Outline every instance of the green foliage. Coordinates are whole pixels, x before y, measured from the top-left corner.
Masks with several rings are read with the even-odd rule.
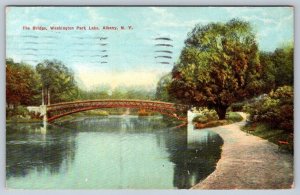
[[[205,126],[205,128],[214,127],[220,126],[228,124],[226,120],[215,120],[217,121],[212,121],[208,122]]]
[[[110,95],[109,96],[110,99],[137,99],[146,100],[150,100],[154,98],[154,92],[150,90],[150,91],[146,89],[142,88],[134,87],[118,87],[112,90]]]
[[[185,42],[185,46],[181,53],[180,60],[175,66],[172,72],[172,81],[168,92],[174,97],[184,103],[196,106],[206,106],[215,109],[220,119],[225,119],[226,110],[231,104],[259,94],[263,82],[259,80],[261,69],[259,61],[258,49],[250,23],[234,19],[226,23],[213,23],[203,26],[197,25],[189,35]]]
[[[235,112],[228,112],[228,116],[226,116],[226,120],[230,122],[228,123],[239,122],[243,120],[243,117],[239,114]]]
[[[172,78],[172,77],[171,73],[165,75],[158,81],[157,85],[156,92],[155,96],[157,100],[164,101],[171,101],[172,98],[170,97],[168,92],[169,88]]]
[[[46,92],[51,94],[50,95],[51,99],[51,103],[62,102],[67,101],[71,101],[76,99],[78,92],[78,88],[76,85],[73,72],[69,69],[60,61],[53,59],[55,60],[46,60],[36,66],[37,71],[41,76],[42,85]],[[47,100],[48,97],[47,94],[45,94]],[[48,101],[50,101],[49,98]]]
[[[20,106],[17,106],[12,109],[7,108],[6,112],[6,116],[9,117],[16,116],[21,117],[25,117],[29,115],[29,112],[26,107],[22,106],[18,105]]]
[[[193,120],[193,122],[206,123],[210,121],[218,120],[218,116],[215,110],[212,110],[204,107],[197,110],[193,112],[196,112],[198,114]]]
[[[93,110],[82,112],[85,114],[83,115],[92,116],[108,116],[109,114],[107,111],[103,110],[96,109],[98,110]]]
[[[233,112],[229,112],[227,116],[226,114],[226,120],[218,120],[218,118],[217,113],[213,110],[203,109],[206,111],[202,112],[201,113],[201,114],[197,116],[193,119],[194,125],[196,129],[200,129],[204,128],[215,127],[229,124],[242,121],[243,119],[243,118],[240,114]],[[204,113],[206,114],[203,114]]]
[[[260,52],[260,60],[262,67],[262,78],[264,82],[263,89],[263,91],[268,93],[269,92],[273,89],[285,85],[293,85],[293,58],[294,48],[292,44],[289,44],[277,49],[273,52]]]
[[[275,80],[276,86],[291,85],[293,85],[293,61],[294,49],[293,45],[287,45],[289,46],[284,46],[286,47],[276,49],[272,57],[273,57],[274,64],[275,68]]]
[[[203,123],[207,123],[209,122],[218,120],[218,117],[216,111],[207,109],[208,108],[205,108],[200,110],[199,115],[198,114],[195,118],[194,116],[193,122]],[[226,116],[226,120],[230,122],[228,123],[238,122],[243,120],[243,117],[239,114],[235,112],[228,112],[228,115]]]
[[[31,119],[43,120],[42,119],[44,118],[39,114],[41,113],[30,112],[29,115]]]
[[[86,100],[105,99],[134,99],[149,100],[154,99],[154,92],[152,91],[147,90],[138,88],[132,88],[126,87],[128,88],[116,88],[112,91],[101,89],[87,91],[85,90],[79,89],[77,98],[80,100]]]
[[[137,114],[139,115],[137,116],[149,116],[153,115],[153,113],[145,110],[144,109],[140,109],[142,110],[139,110]]]
[[[231,104],[230,108],[232,109],[230,110],[234,112],[241,111],[243,110],[243,106],[246,104],[243,102],[239,102]]]
[[[6,99],[7,105],[13,107],[21,104],[24,105],[38,105],[40,102],[40,92],[41,88],[40,81],[40,77],[31,66],[23,63],[15,63],[11,58],[6,61]]]
[[[87,100],[104,99],[109,99],[110,97],[107,91],[99,90],[92,90],[88,91],[80,89],[78,91],[78,97],[77,95],[78,100]]]
[[[252,134],[256,136],[258,136],[269,141],[273,143],[278,144],[278,141],[288,141],[289,143],[288,147],[286,149],[293,151],[293,138],[290,133],[286,131],[273,126],[267,123],[256,123],[256,126],[254,131],[252,131]],[[253,127],[249,125],[245,125],[247,126],[242,127],[242,130],[247,132],[250,128],[254,128]]]
[[[244,110],[250,113],[250,120],[257,122],[264,122],[269,124],[273,127],[277,127],[289,131],[293,131],[293,113],[294,109],[293,98],[293,88],[290,86],[284,86],[278,88],[275,92],[271,91],[268,95],[255,102],[251,104],[245,105]]]
[[[276,72],[274,63],[273,54],[272,52],[260,52],[260,61],[262,68],[262,78],[264,82],[263,84],[263,88],[262,90],[267,93],[274,89],[276,84],[275,82]]]

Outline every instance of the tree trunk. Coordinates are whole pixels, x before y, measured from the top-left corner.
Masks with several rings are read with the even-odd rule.
[[[49,87],[47,91],[48,95],[48,104],[46,105],[50,105],[50,90]]]
[[[224,120],[226,116],[226,111],[228,107],[229,106],[220,105],[215,108],[215,109],[219,118],[219,120]]]
[[[45,105],[44,90],[44,88],[42,88],[42,105]]]

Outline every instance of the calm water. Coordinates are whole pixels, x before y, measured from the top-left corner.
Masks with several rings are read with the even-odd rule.
[[[53,125],[48,125],[46,129],[40,124],[7,124],[7,159],[6,172],[8,188],[19,188],[26,189],[30,188],[87,189],[120,189],[129,188],[182,189],[189,188],[205,178],[215,169],[216,163],[220,157],[222,140],[218,135],[208,131],[192,131],[192,127],[176,129],[168,127],[160,117],[148,117],[140,118],[132,116],[114,116],[105,118],[80,118],[74,121]]]

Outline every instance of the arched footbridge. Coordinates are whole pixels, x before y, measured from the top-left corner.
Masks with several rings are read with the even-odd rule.
[[[159,101],[137,100],[92,100],[90,101],[83,101],[67,102],[48,105],[44,105],[40,106],[40,112],[43,117],[44,115],[44,121],[51,122],[59,118],[75,113],[91,110],[105,108],[122,108],[141,109],[149,111],[155,112],[175,118],[179,120],[186,121],[187,110],[190,108],[186,105],[163,102]]]

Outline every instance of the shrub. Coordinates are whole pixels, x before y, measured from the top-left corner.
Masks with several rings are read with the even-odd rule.
[[[153,114],[144,110],[140,110],[139,112],[138,110],[138,116],[149,116]]]
[[[227,115],[226,119],[233,122],[238,122],[243,120],[243,118],[240,114],[233,112],[228,112],[228,117]]]
[[[284,86],[279,88],[275,91],[270,92],[270,94],[255,102],[251,104],[244,105],[244,110],[250,113],[250,120],[257,122],[265,122],[269,124],[273,127],[277,127],[281,128],[285,130],[292,131],[293,129],[293,88],[290,86]]]
[[[12,117],[14,116],[18,118],[18,117],[20,118],[25,117],[29,115],[29,112],[26,107],[22,106],[19,106],[15,107],[11,109],[7,109],[6,113],[7,117]]]
[[[195,117],[194,116],[193,122],[206,123],[208,122],[208,118],[205,116],[200,115]]]
[[[95,116],[108,116],[109,115],[107,111],[103,110],[88,110],[90,111],[86,111],[85,110],[84,115]]]
[[[205,123],[206,127],[213,127],[225,125],[227,124],[227,121],[225,120],[218,120],[216,121],[211,121],[206,124]]]
[[[206,123],[210,121],[218,120],[218,116],[215,110],[211,110],[206,108],[206,107],[202,108],[198,109],[200,110],[195,110],[196,113],[199,113],[199,115],[194,118],[193,121],[193,122]]]
[[[33,119],[42,119],[43,117],[39,114],[41,113],[30,112],[29,115],[30,113],[30,118]]]
[[[231,110],[231,111],[235,112],[244,110],[243,109],[244,103],[242,102],[238,102],[240,103],[234,103],[230,106]]]

